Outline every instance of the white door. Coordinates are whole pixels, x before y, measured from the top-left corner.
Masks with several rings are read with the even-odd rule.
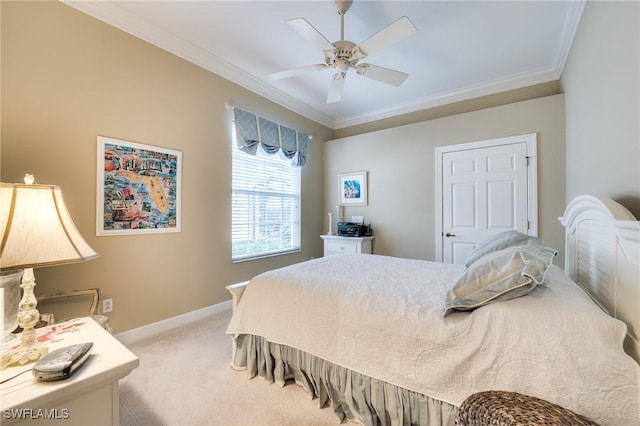
[[[531,150],[535,148],[535,134],[479,142],[448,147],[440,151],[441,191],[440,234],[437,238],[441,248],[441,261],[448,263],[464,264],[470,253],[478,243],[495,234],[512,229],[535,235],[537,228],[535,224],[535,192],[535,184],[529,181],[536,178],[533,170]],[[534,145],[522,138],[534,136]]]

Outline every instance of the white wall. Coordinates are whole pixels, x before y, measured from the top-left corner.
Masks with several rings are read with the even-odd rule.
[[[598,194],[608,196],[620,202],[640,218],[640,2],[589,1],[585,8],[561,81],[565,94],[566,114],[567,202],[580,194]]]
[[[364,215],[365,221],[372,223],[375,235],[374,250],[376,254],[431,260],[435,259],[435,147],[529,133],[538,133],[538,174],[539,234],[547,244],[559,250],[559,264],[564,257],[563,231],[557,219],[564,212],[565,203],[564,95],[545,97],[359,135],[326,142],[323,146],[324,162],[324,213],[334,212],[338,197],[338,173],[369,170],[369,206],[345,208],[345,217]]]

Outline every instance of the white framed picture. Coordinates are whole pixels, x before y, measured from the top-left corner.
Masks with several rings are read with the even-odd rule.
[[[344,173],[339,174],[340,205],[347,206],[362,206],[367,205],[367,171],[360,171],[356,172]]]
[[[96,232],[97,236],[177,232],[181,232],[181,194],[182,152],[174,150],[105,137],[98,136],[97,161],[97,215]]]

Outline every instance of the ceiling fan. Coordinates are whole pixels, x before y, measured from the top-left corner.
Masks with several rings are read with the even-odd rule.
[[[280,79],[331,68],[338,70],[332,78],[327,99],[327,103],[339,102],[342,98],[347,71],[353,67],[359,75],[395,86],[400,86],[407,78],[408,74],[398,71],[366,63],[357,63],[361,60],[389,46],[414,34],[417,30],[408,17],[403,16],[381,30],[375,33],[359,44],[344,39],[344,16],[354,0],[332,0],[332,4],[336,7],[341,23],[341,40],[331,43],[304,18],[297,18],[286,21],[293,30],[322,51],[325,57],[325,63],[311,65],[270,74],[271,79]]]

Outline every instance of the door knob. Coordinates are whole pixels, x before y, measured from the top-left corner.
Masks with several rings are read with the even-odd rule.
[[[448,237],[455,237],[455,234],[452,234],[448,232],[443,236]]]

